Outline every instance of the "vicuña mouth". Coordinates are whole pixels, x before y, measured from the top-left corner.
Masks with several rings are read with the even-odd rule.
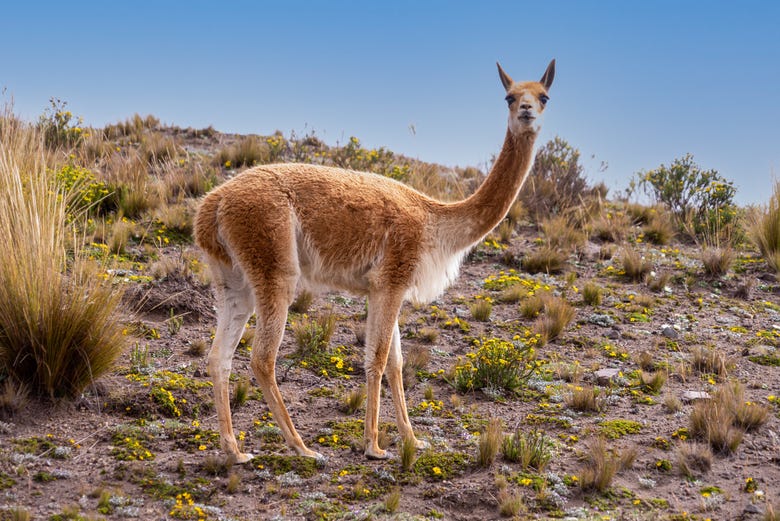
[[[524,122],[528,123],[536,119],[531,113],[525,113],[521,115],[517,118]]]

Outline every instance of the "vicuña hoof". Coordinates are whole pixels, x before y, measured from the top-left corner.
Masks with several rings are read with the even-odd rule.
[[[300,448],[295,448],[295,450],[298,455],[315,459],[319,461],[327,461],[327,458],[321,454],[305,447]]]
[[[228,456],[229,461],[234,464],[241,464],[246,463],[252,460],[254,456],[250,453],[240,453],[236,454],[232,454]]]
[[[366,448],[365,455],[368,459],[377,460],[385,460],[393,458],[393,454],[388,451],[380,449],[375,449],[371,450],[367,449]]]
[[[418,449],[426,449],[430,448],[430,443],[424,440],[416,439],[415,442],[415,447]]]

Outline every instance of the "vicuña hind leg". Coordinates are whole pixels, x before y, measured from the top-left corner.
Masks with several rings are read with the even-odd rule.
[[[367,400],[364,436],[366,457],[374,459],[385,459],[391,456],[378,446],[378,424],[380,404],[380,392],[382,376],[387,364],[388,356],[398,314],[401,304],[401,297],[392,295],[374,295],[369,296],[369,301],[365,361]],[[408,427],[408,432],[412,431],[407,420],[398,424],[399,429]]]
[[[275,367],[276,356],[283,337],[287,315],[288,298],[284,297],[274,299],[270,295],[264,294],[264,303],[257,308],[258,322],[252,349],[251,366],[262,390],[264,398],[288,445],[294,449],[298,455],[322,459],[322,455],[306,447],[301,437],[297,432],[289,415],[276,382]]]
[[[253,455],[240,453],[233,429],[229,397],[229,380],[233,356],[253,307],[251,291],[241,274],[219,264],[219,261],[212,261],[217,309],[217,327],[213,343],[208,356],[208,368],[213,381],[215,402],[219,426],[221,447],[235,463],[244,463],[251,459]]]
[[[397,426],[402,439],[410,439],[414,441],[417,448],[424,448],[428,447],[427,442],[416,439],[410,422],[408,416],[403,385],[403,381],[402,372],[403,362],[400,339],[400,333],[397,321],[395,322],[387,365],[387,379],[391,391],[395,409]]]

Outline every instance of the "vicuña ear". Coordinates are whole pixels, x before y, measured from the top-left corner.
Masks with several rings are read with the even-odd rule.
[[[513,82],[512,78],[506,74],[498,62],[497,61],[497,65],[500,78],[504,88],[508,91]]]
[[[540,83],[544,86],[546,90],[549,90],[553,82],[555,74],[555,59],[553,59],[548,66],[540,81]]]

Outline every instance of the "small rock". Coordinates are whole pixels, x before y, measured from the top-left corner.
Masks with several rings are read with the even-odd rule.
[[[749,514],[761,514],[763,513],[760,508],[759,508],[755,505],[751,503],[750,503],[746,505],[744,509],[744,513]]]
[[[621,338],[622,336],[619,330],[613,328],[605,334],[605,337],[612,340],[617,340]]]
[[[663,325],[661,330],[661,334],[665,337],[669,339],[674,340],[679,338],[679,332],[671,326],[667,325]]]
[[[682,401],[687,402],[692,402],[698,400],[703,400],[710,399],[709,393],[702,391],[684,391],[681,397]]]
[[[616,368],[606,368],[598,370],[594,374],[598,384],[603,385],[608,384],[611,380],[619,375],[620,370]]]

